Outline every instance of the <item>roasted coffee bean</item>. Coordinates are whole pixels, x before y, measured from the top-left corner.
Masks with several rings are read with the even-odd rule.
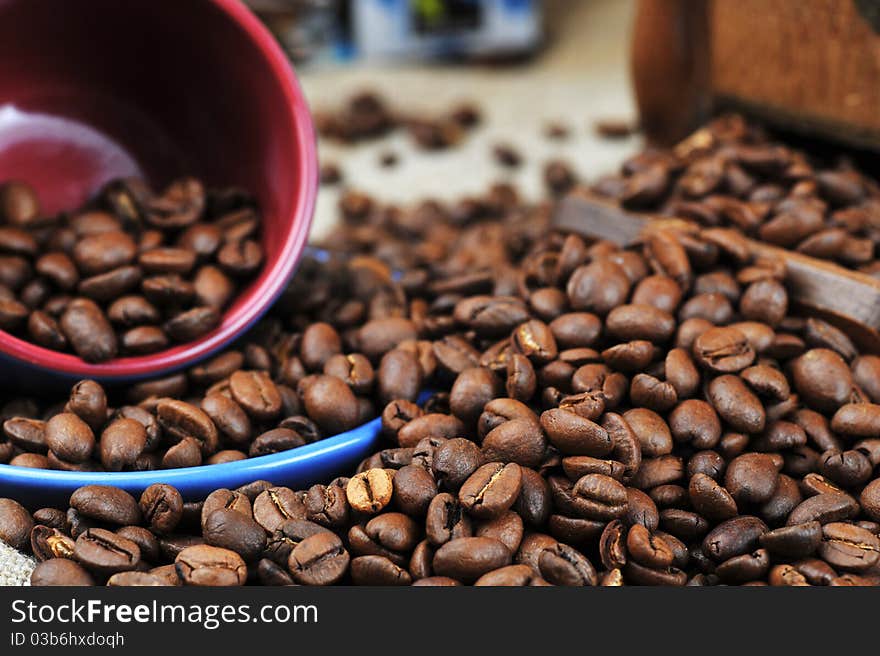
[[[880,483],[876,478],[863,488],[859,499],[863,510],[868,517],[875,521],[880,521]]]
[[[172,399],[162,399],[156,406],[156,415],[159,423],[166,435],[178,441],[188,438],[192,438],[197,441],[203,454],[210,454],[216,450],[219,439],[216,427],[207,414],[195,406],[185,402]]]
[[[428,507],[427,520],[425,526],[425,532],[430,543],[435,546],[439,546],[457,538],[473,536],[473,531],[470,519],[457,499],[447,492],[442,492],[432,499]]]
[[[162,535],[172,534],[181,519],[183,511],[183,500],[179,492],[174,488],[165,484],[153,484],[144,490],[139,501],[139,506],[145,522],[153,532]]]
[[[772,554],[788,558],[801,558],[813,554],[819,547],[822,542],[822,527],[818,522],[812,521],[803,524],[778,528],[763,534],[760,538],[760,544]]]
[[[735,556],[739,556],[754,550],[758,543],[760,536],[767,532],[767,527],[762,521],[755,517],[743,515],[733,518],[721,523],[704,538],[702,545],[702,552],[717,562],[723,562]]]
[[[848,571],[861,572],[871,569],[880,559],[880,539],[872,533],[855,525],[838,522],[833,522],[822,525],[822,541],[818,548],[818,553],[823,559],[834,567]]]
[[[786,524],[790,526],[806,523],[812,521],[817,521],[821,524],[831,523],[853,518],[858,513],[859,507],[855,499],[846,494],[830,492],[825,492],[806,499],[795,508],[788,517]]]
[[[462,435],[466,429],[460,420],[453,416],[439,413],[428,413],[414,419],[405,424],[397,433],[398,442],[401,447],[414,447],[422,440],[428,437],[435,437],[448,439]]]
[[[231,399],[221,394],[209,394],[201,402],[201,408],[216,427],[223,439],[227,440],[232,443],[242,445],[246,444],[251,437],[252,431],[251,422],[241,406]]]
[[[694,357],[699,364],[709,370],[716,373],[735,373],[751,365],[755,358],[755,352],[745,334],[733,326],[721,328],[710,328],[697,337],[693,345]]]
[[[323,526],[342,526],[347,522],[349,515],[349,505],[347,500],[345,486],[331,484],[326,486],[322,485],[313,485],[308,491],[303,500],[305,506],[306,518]]]
[[[297,583],[309,585],[332,585],[340,580],[347,572],[350,562],[350,557],[339,538],[331,532],[321,532],[302,540],[290,553],[288,564],[288,568],[293,578]]]
[[[203,449],[198,440],[192,437],[186,437],[167,450],[161,459],[161,468],[168,469],[194,467],[202,464],[203,458]]]
[[[77,537],[74,550],[74,557],[78,562],[91,571],[101,575],[111,575],[117,572],[135,569],[139,564],[141,556],[140,549],[135,542],[104,529],[96,528],[90,528]]]
[[[486,403],[497,397],[501,389],[500,379],[490,369],[479,367],[465,369],[458,375],[451,389],[449,399],[450,409],[454,415],[467,425],[475,425]],[[419,375],[409,377],[419,381]]]
[[[22,417],[14,417],[5,421],[3,425],[4,433],[11,443],[21,448],[32,451],[45,452],[48,448],[46,440],[45,429],[45,422],[35,419],[30,419]]]
[[[880,437],[880,429],[877,422],[880,417],[880,405],[868,403],[848,403],[837,410],[831,420],[831,428],[835,432],[851,438],[875,438]]]
[[[185,548],[177,554],[174,560],[177,573],[184,585],[201,586],[239,586],[245,583],[247,576],[247,567],[241,557],[233,551],[221,547],[205,545],[196,545]]]
[[[612,309],[624,303],[629,293],[631,282],[623,269],[609,260],[601,260],[578,268],[574,271],[569,279],[567,287],[567,293],[570,305],[575,310],[592,312],[604,316]]]
[[[409,585],[413,582],[411,575],[404,569],[398,566],[385,557],[376,555],[367,555],[352,559],[350,566],[352,581],[355,585],[373,585],[394,586]]]
[[[518,549],[523,537],[524,531],[524,526],[522,518],[516,512],[508,511],[493,519],[480,522],[475,529],[475,535],[478,537],[486,537],[493,538],[504,544],[511,553],[515,553]]]
[[[625,487],[619,482],[607,476],[600,474],[587,474],[576,482],[571,491],[573,507],[580,517],[596,520],[612,520],[622,516],[627,512],[628,500]]]
[[[468,583],[475,581],[489,572],[511,564],[511,554],[503,544],[495,539],[484,537],[460,537],[443,544],[435,553],[432,564],[435,574],[441,576],[447,576],[456,580]]]
[[[606,430],[597,424],[573,412],[562,409],[552,409],[543,413],[540,419],[541,425],[551,443],[563,453],[574,455],[588,455],[596,457],[607,455],[613,447],[612,441]]]
[[[809,350],[792,363],[792,374],[795,389],[801,398],[814,409],[821,411],[832,412],[847,402],[853,383],[851,372],[845,361],[834,351],[822,348]]]
[[[284,522],[289,519],[306,519],[306,510],[303,498],[288,487],[273,487],[260,493],[253,502],[253,517],[268,533],[272,533]]]
[[[84,462],[90,458],[95,445],[95,438],[90,427],[76,415],[72,413],[60,413],[51,418],[45,425],[45,438],[47,447],[59,457],[69,462],[78,463]]]
[[[329,357],[324,364],[323,373],[342,379],[357,394],[368,394],[372,389],[375,379],[375,373],[372,365],[363,354],[353,353],[348,355],[336,354]],[[416,381],[421,382],[421,371],[407,386],[414,386]],[[385,381],[397,384],[401,381]],[[399,376],[400,372],[394,375]]]
[[[393,500],[396,507],[402,511],[414,517],[424,516],[432,499],[437,495],[438,487],[430,470],[424,467],[416,465],[407,465],[398,470],[394,475],[394,487]]]
[[[34,523],[32,516],[26,509],[13,499],[5,498],[0,498],[0,540],[15,549],[23,550],[30,540],[30,536]]]
[[[120,418],[110,423],[101,435],[99,447],[101,463],[108,471],[119,471],[123,469],[132,467],[144,449],[147,438],[146,430],[142,424],[133,419]]]
[[[712,405],[722,419],[728,423],[733,430],[749,433],[757,433],[764,429],[766,418],[766,412],[760,401],[747,387],[740,377],[732,375],[722,375],[712,380],[708,387],[708,395]]]
[[[689,485],[689,498],[695,510],[703,516],[714,521],[722,521],[736,516],[738,512],[736,501],[727,490],[705,474],[697,473],[691,479]]]
[[[482,448],[483,460],[493,461],[512,462],[525,467],[537,467],[543,459],[547,443],[540,425],[533,419],[512,419],[492,429],[484,438]]]
[[[437,483],[441,488],[456,491],[479,466],[483,464],[483,456],[481,451],[475,443],[463,438],[453,438],[445,442],[435,449],[432,458],[431,469]]]
[[[392,495],[395,490],[394,483],[395,479],[386,469],[370,469],[355,476],[350,480],[346,489],[346,495],[351,508],[359,512],[374,513],[379,512],[390,503]]]
[[[521,490],[522,482],[522,474],[520,466],[514,463],[503,464],[495,462],[484,465],[477,469],[464,483],[458,493],[458,498],[463,507],[473,516],[479,518],[491,518],[496,517],[511,507],[516,500]]]
[[[678,481],[684,476],[684,464],[681,457],[673,455],[666,455],[643,460],[631,483],[635,487],[639,489],[648,489]]]
[[[210,545],[231,550],[238,554],[246,561],[251,561],[259,557],[266,547],[266,534],[263,528],[250,517],[242,513],[226,508],[219,508],[208,515],[203,526],[203,535],[206,541]]]
[[[75,541],[58,529],[41,525],[35,525],[30,534],[30,542],[31,550],[38,563],[53,558],[67,558],[74,559]]]
[[[594,568],[587,558],[573,548],[565,544],[559,543],[542,550],[538,558],[538,568],[543,578],[554,585],[577,586],[594,586],[599,582]]]
[[[130,494],[118,488],[105,485],[87,485],[76,490],[70,497],[70,506],[83,516],[109,524],[123,525],[136,525],[140,523],[142,516],[138,503]]]
[[[31,586],[91,586],[96,584],[93,577],[86,569],[76,562],[67,558],[52,558],[38,563],[32,572],[30,578]]]
[[[76,353],[84,360],[91,363],[100,363],[114,358],[118,350],[118,343],[115,333],[98,305],[87,299],[79,298],[70,302],[66,307],[61,317],[60,324],[62,331]]]
[[[349,430],[358,424],[358,415],[357,400],[350,388],[341,380],[332,376],[325,376],[321,375],[314,378],[305,388],[302,394],[303,401],[308,414],[325,434],[332,435]],[[250,411],[247,405],[237,398],[246,411]],[[266,380],[270,385],[272,381]]]

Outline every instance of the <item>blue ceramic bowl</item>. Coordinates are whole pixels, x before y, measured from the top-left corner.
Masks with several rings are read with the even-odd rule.
[[[137,497],[145,488],[154,483],[166,483],[178,489],[186,500],[199,500],[218,488],[234,488],[260,479],[300,489],[315,482],[326,481],[350,468],[373,452],[381,432],[381,416],[350,431],[287,451],[228,463],[176,469],[135,472],[73,472],[0,465],[0,497],[10,497],[33,509],[46,506],[66,507],[71,493],[81,486],[92,484],[112,485],[124,489]]]

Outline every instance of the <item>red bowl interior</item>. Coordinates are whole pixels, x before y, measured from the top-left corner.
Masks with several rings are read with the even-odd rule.
[[[241,293],[217,329],[197,341],[148,356],[120,358],[106,364],[89,365],[75,356],[44,349],[0,332],[0,353],[62,374],[110,380],[135,378],[177,369],[209,355],[245,331],[278,296],[293,270],[309,232],[317,184],[317,161],[310,113],[287,59],[267,29],[237,0],[190,0],[168,4],[151,0],[0,0],[0,179],[21,179],[36,187],[47,212],[74,208],[114,176],[142,175],[158,190],[178,175],[197,175],[210,186],[238,185],[257,195],[263,214],[262,238],[267,262],[260,276]]]

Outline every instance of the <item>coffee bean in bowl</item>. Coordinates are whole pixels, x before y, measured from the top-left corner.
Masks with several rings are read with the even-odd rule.
[[[0,328],[43,348],[74,353],[87,363],[103,363],[118,357],[147,355],[200,338],[218,326],[223,314],[239,293],[259,272],[264,260],[260,243],[260,213],[254,202],[243,195],[230,204],[227,191],[207,189],[195,178],[178,179],[160,193],[154,193],[140,180],[117,180],[107,184],[87,206],[66,213],[43,215],[36,192],[20,181],[0,185],[4,208],[0,215]]]

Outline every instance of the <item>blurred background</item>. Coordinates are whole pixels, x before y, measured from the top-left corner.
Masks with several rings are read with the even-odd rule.
[[[294,61],[321,133],[319,149],[328,177],[320,192],[312,235],[319,238],[333,222],[341,189],[356,188],[391,202],[406,203],[427,197],[449,199],[483,192],[495,181],[513,181],[528,198],[544,197],[544,167],[549,160],[565,161],[577,175],[592,179],[612,170],[642,145],[639,137],[629,133],[636,114],[629,83],[629,44],[635,9],[635,0],[247,0],[278,37]],[[353,134],[344,134],[352,99],[360,93],[361,106],[381,100],[382,108],[372,107],[374,123]],[[448,135],[446,117],[464,105],[479,114],[479,125]],[[597,133],[596,121],[604,121],[612,139]],[[409,129],[387,129],[383,121],[402,123]]]

